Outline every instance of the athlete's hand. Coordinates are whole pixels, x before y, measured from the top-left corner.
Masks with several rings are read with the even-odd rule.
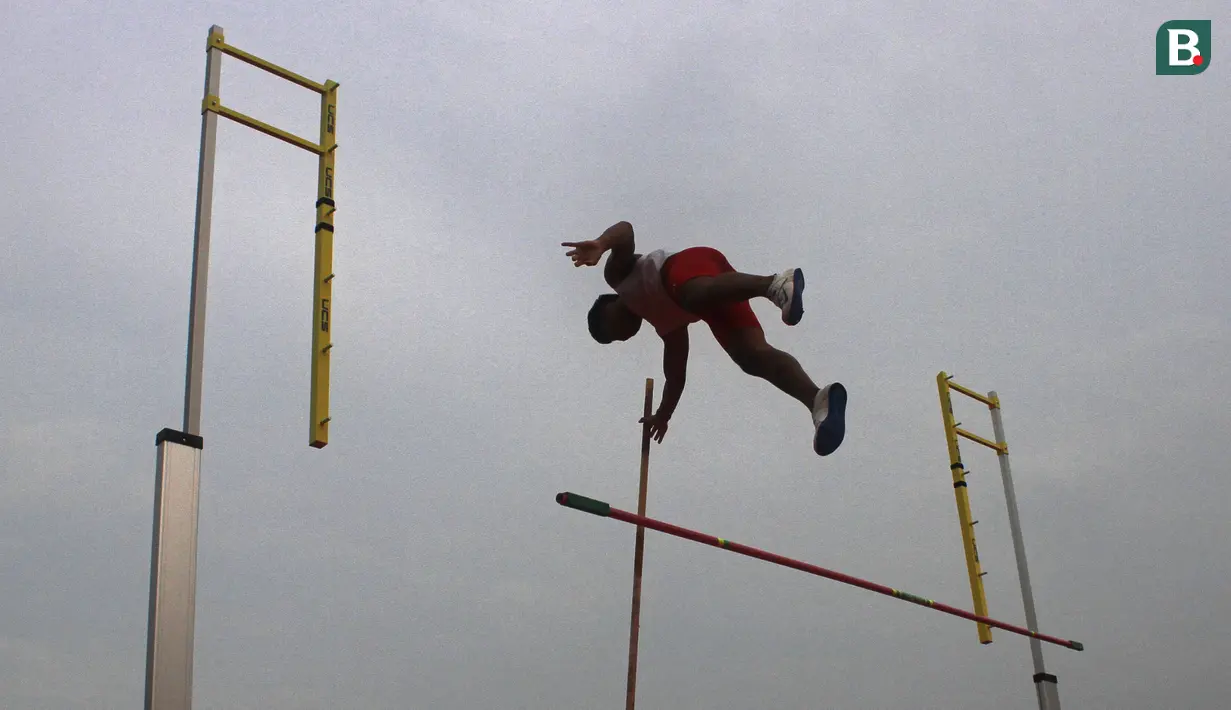
[[[572,247],[570,251],[566,252],[566,256],[571,257],[576,268],[584,265],[592,266],[596,265],[606,249],[598,240],[590,240],[579,242],[563,242],[561,245],[565,247]]]
[[[667,431],[668,427],[669,418],[660,414],[655,414],[648,417],[644,417],[638,422],[644,424],[649,423],[649,431],[650,437],[661,443]]]

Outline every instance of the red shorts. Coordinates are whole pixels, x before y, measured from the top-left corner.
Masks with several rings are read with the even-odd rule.
[[[691,279],[702,276],[712,276],[736,271],[720,251],[709,247],[690,247],[668,257],[662,268],[663,281],[668,293],[676,301],[678,288]],[[747,328],[762,328],[748,301],[740,301],[721,305],[697,314],[710,328],[718,342],[725,347],[734,331]]]

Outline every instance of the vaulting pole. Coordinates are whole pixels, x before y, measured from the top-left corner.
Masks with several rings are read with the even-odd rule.
[[[645,527],[638,526],[636,531],[629,657],[626,702],[626,710],[634,710],[637,673],[637,665],[641,592]],[[650,424],[647,419],[652,415],[653,392],[653,379],[647,378],[645,383],[644,414],[641,448],[641,460],[638,505],[638,515],[644,516],[646,511],[650,441]]]
[[[1078,651],[1085,650],[1082,643],[1034,632],[1024,628],[972,613],[909,593],[740,544],[734,542],[614,508],[607,503],[568,492],[562,492],[556,495],[556,501],[561,505],[602,517],[608,517],[661,532],[830,579],[931,608],[955,616]]]

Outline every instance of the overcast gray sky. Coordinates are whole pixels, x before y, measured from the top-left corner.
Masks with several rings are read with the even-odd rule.
[[[688,387],[665,441],[651,452],[650,514],[966,608],[971,605],[934,380],[938,370],[1001,396],[1042,631],[1085,642],[1085,653],[1044,646],[1066,708],[1224,708],[1231,700],[1231,558],[1229,217],[1231,10],[1222,2],[962,2],[764,3],[184,2],[5,4],[3,277],[0,297],[0,705],[9,710],[138,708],[143,690],[155,433],[180,421],[205,34],[217,22],[232,44],[314,78],[340,81],[331,444],[322,451],[306,446],[315,157],[233,123],[220,123],[207,327],[194,707],[203,710],[615,708],[624,702],[634,528],[557,507],[552,496],[568,489],[635,510],[643,379],[662,380],[653,336],[606,348],[588,339],[583,315],[603,285],[599,269],[575,270],[558,245],[629,219],[643,249],[714,245],[740,269],[763,274],[801,265],[809,278],[804,322],[787,330],[766,301],[755,304],[771,342],[796,354],[818,381],[842,380],[851,393],[848,440],[832,458],[812,455],[807,412],[731,364],[703,328],[695,329]],[[971,622],[653,532],[646,541],[638,707],[682,710],[764,708],[1034,708],[1027,640],[1002,631],[981,647]],[[963,445],[992,616],[1024,623],[1003,497],[993,453]],[[310,138],[317,128],[317,96],[227,59],[223,103]],[[1154,75],[1154,32],[1167,19],[1212,19],[1215,45],[1208,71],[1192,78]],[[967,427],[990,436],[987,410],[958,402]]]

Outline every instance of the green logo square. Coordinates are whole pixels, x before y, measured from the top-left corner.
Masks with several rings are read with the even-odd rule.
[[[1192,75],[1201,73],[1209,66],[1211,55],[1211,20],[1172,20],[1162,24],[1156,34],[1156,75]]]

